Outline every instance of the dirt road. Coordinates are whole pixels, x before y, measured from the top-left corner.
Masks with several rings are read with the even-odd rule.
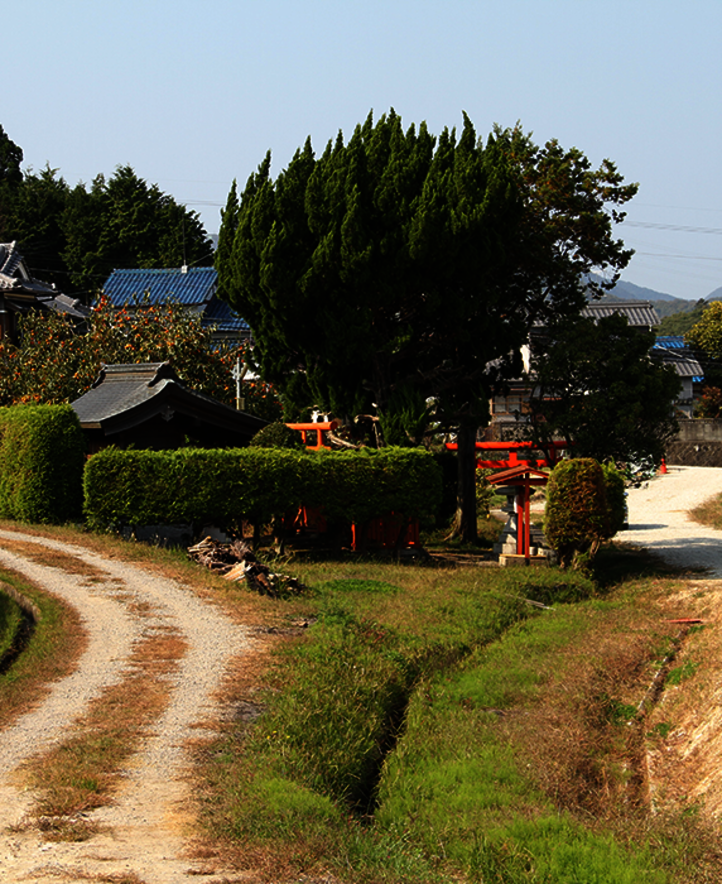
[[[0,563],[23,573],[37,583],[66,600],[81,613],[90,640],[76,672],[56,685],[44,703],[0,735],[0,882],[47,884],[121,880],[141,884],[175,884],[226,881],[184,858],[187,788],[183,775],[187,760],[185,742],[203,735],[197,724],[214,718],[213,696],[231,658],[240,654],[249,642],[245,629],[233,623],[219,608],[198,598],[191,590],[132,564],[105,559],[83,548],[43,538],[0,530]],[[33,802],[33,793],[24,791],[17,776],[18,767],[31,756],[55,745],[104,687],[120,680],[133,647],[145,637],[171,628],[188,643],[177,673],[171,677],[171,702],[145,743],[124,772],[124,783],[114,803],[89,814],[104,830],[87,841],[76,843],[46,841],[36,828],[18,829]],[[93,578],[42,565],[2,548],[7,539],[27,541],[70,554],[96,569]]]
[[[709,577],[722,578],[722,532],[696,523],[688,515],[689,511],[714,496],[722,494],[722,468],[684,467],[668,467],[668,473],[657,477],[639,488],[630,490],[628,496],[629,530],[619,534],[617,539],[647,548],[673,564],[692,569],[704,568]]]

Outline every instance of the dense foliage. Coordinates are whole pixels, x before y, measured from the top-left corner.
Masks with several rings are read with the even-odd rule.
[[[249,442],[250,447],[295,449],[300,450],[304,448],[303,440],[299,432],[291,428],[286,424],[281,421],[274,421],[261,429]]]
[[[722,301],[712,301],[704,310],[699,321],[690,328],[685,335],[685,342],[690,346],[700,351],[710,360],[722,360]]]
[[[602,540],[610,537],[613,533],[606,490],[605,475],[599,463],[591,458],[576,458],[559,462],[551,474],[546,488],[545,533],[547,541],[557,553],[562,566],[567,566],[582,554],[588,553],[593,556]],[[618,520],[618,503],[614,517]]]
[[[82,477],[85,460],[85,441],[76,415],[70,406],[25,406],[0,409],[0,516],[28,522],[61,523],[80,516],[82,507]]]
[[[433,521],[440,495],[441,479],[434,458],[423,450],[386,448],[380,451],[338,452],[310,452],[271,448],[249,448],[232,450],[183,449],[171,452],[103,450],[90,459],[84,473],[85,511],[90,523],[99,528],[166,523],[213,523],[228,527],[239,527],[243,519],[265,524],[303,505],[323,507],[329,519],[361,523],[393,511],[429,523]]]
[[[306,408],[315,404],[340,416],[376,413],[398,443],[404,434],[418,443],[429,420],[442,427],[453,427],[473,444],[460,446],[460,531],[475,536],[474,439],[477,427],[488,420],[488,398],[496,382],[519,371],[515,357],[534,323],[581,308],[585,297],[581,276],[593,267],[611,270],[610,285],[631,254],[612,235],[612,223],[624,217],[616,208],[634,196],[636,185],[627,185],[608,160],[595,171],[580,150],[563,150],[555,141],[538,148],[520,129],[495,132],[484,146],[467,117],[460,135],[446,129],[437,140],[423,124],[405,131],[393,110],[375,123],[370,115],[345,144],[341,135],[316,158],[309,140],[273,182],[269,154],[236,200],[234,184],[225,210],[217,260],[221,293],[253,326],[261,375],[280,387],[285,396]]]
[[[19,345],[0,340],[0,405],[19,403],[58,403],[72,401],[88,390],[97,376],[101,364],[156,362],[169,361],[187,386],[234,406],[236,386],[231,373],[239,357],[244,360],[247,354],[246,346],[213,346],[210,329],[202,327],[200,318],[177,304],[157,305],[140,304],[139,308],[115,309],[102,297],[83,330],[66,316],[44,311],[30,312],[21,319]],[[277,419],[281,413],[280,403],[269,385],[256,380],[241,382],[246,411],[269,420]]]
[[[706,303],[703,298],[693,304],[692,308],[673,313],[666,316],[662,316],[661,321],[657,329],[657,335],[668,336],[686,335],[694,325],[700,321],[702,317]]]
[[[16,241],[34,276],[56,284],[60,291],[74,294],[89,302],[115,268],[179,267],[183,264],[211,265],[213,256],[213,247],[197,213],[180,204],[154,184],[148,184],[127,165],[120,165],[109,179],[99,174],[88,187],[82,182],[72,189],[57,171],[49,166],[39,172],[21,171],[22,151],[0,128],[0,241]]]
[[[665,445],[676,433],[677,425],[673,415],[673,403],[680,390],[680,381],[673,368],[654,363],[649,355],[655,339],[654,333],[630,327],[624,316],[612,315],[596,322],[585,318],[569,318],[548,328],[545,339],[533,348],[532,359],[533,390],[530,407],[534,416],[533,431],[541,441],[561,437],[572,444],[578,456],[622,462],[650,458],[658,463],[664,454]]]

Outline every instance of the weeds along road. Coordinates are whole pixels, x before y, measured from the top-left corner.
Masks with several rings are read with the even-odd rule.
[[[104,558],[81,547],[15,531],[0,531],[0,564],[26,575],[30,580],[70,603],[80,613],[89,641],[74,673],[56,684],[40,706],[13,723],[0,734],[0,881],[38,884],[100,880],[126,880],[144,884],[174,884],[219,881],[216,874],[207,874],[184,855],[189,787],[183,780],[187,741],[209,736],[201,725],[214,719],[213,696],[232,657],[240,655],[250,642],[246,629],[232,622],[218,607],[197,597],[191,590],[134,564]],[[72,732],[75,722],[108,687],[127,679],[131,654],[136,648],[158,636],[174,636],[176,652],[172,667],[162,667],[157,677],[165,680],[170,699],[137,750],[122,766],[122,781],[111,803],[82,815],[100,830],[87,841],[72,842],[46,840],[37,825],[29,825],[37,796],[24,785],[22,763],[49,751]],[[18,552],[17,541],[41,545],[50,552],[64,553],[85,564],[85,574],[41,564]]]
[[[688,515],[691,510],[722,492],[722,468],[690,467],[671,466],[666,475],[660,475],[638,488],[630,489],[628,495],[629,529],[617,535],[619,540],[643,547],[658,555],[671,564],[692,570],[705,569],[709,577],[722,578],[722,532],[697,523]]]

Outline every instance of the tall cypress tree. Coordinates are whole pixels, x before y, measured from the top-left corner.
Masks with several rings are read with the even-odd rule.
[[[630,255],[613,239],[605,204],[622,204],[634,194],[634,185],[625,188],[611,163],[594,172],[580,151],[563,152],[554,142],[539,150],[520,130],[496,131],[484,146],[466,115],[461,133],[445,130],[435,139],[424,124],[404,130],[394,110],[374,123],[371,114],[345,144],[342,133],[316,158],[309,140],[273,182],[270,176],[270,154],[248,182],[240,200],[232,252],[217,258],[227,300],[252,326],[257,344],[255,354],[264,377],[286,393],[348,417],[374,410],[394,432],[417,437],[419,421],[429,400],[435,403],[434,419],[440,426],[457,430],[461,447],[459,530],[467,539],[475,538],[474,444],[477,428],[488,421],[488,401],[496,385],[520,370],[516,353],[536,320],[579,307],[585,302],[581,274],[592,266],[622,268]]]

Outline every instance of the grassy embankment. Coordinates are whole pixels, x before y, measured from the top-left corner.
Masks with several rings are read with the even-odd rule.
[[[646,742],[660,739],[659,732],[648,733],[637,707],[671,645],[676,628],[667,623],[670,580],[635,577],[606,587],[558,570],[439,569],[358,562],[297,566],[312,591],[302,609],[311,625],[304,639],[286,643],[275,659],[264,694],[236,692],[244,712],[206,756],[202,815],[209,832],[236,848],[240,866],[265,871],[271,881],[329,872],[347,882],[451,881],[518,882],[661,882],[702,880],[718,860],[702,825],[688,819],[678,828],[664,814],[649,815],[644,759]],[[624,572],[637,559],[611,556],[605,573]],[[554,603],[547,611],[529,602]]]
[[[343,882],[491,881],[506,884],[526,882],[669,882],[718,880],[718,857],[702,823],[691,815],[679,820],[648,811],[643,759],[646,744],[664,739],[660,731],[649,731],[635,711],[671,642],[674,630],[665,620],[677,614],[666,602],[676,585],[670,576],[630,576],[628,560],[607,561],[605,585],[556,571],[500,570],[486,567],[434,568],[369,561],[286,563],[311,587],[308,596],[275,602],[253,596],[169,554],[87,536],[86,543],[153,564],[221,602],[275,647],[272,654],[245,655],[227,686],[228,715],[220,739],[199,751],[198,794],[206,842],[198,848],[275,882],[328,872]],[[554,601],[551,611],[528,603]],[[125,736],[130,747],[141,737],[135,733]]]

